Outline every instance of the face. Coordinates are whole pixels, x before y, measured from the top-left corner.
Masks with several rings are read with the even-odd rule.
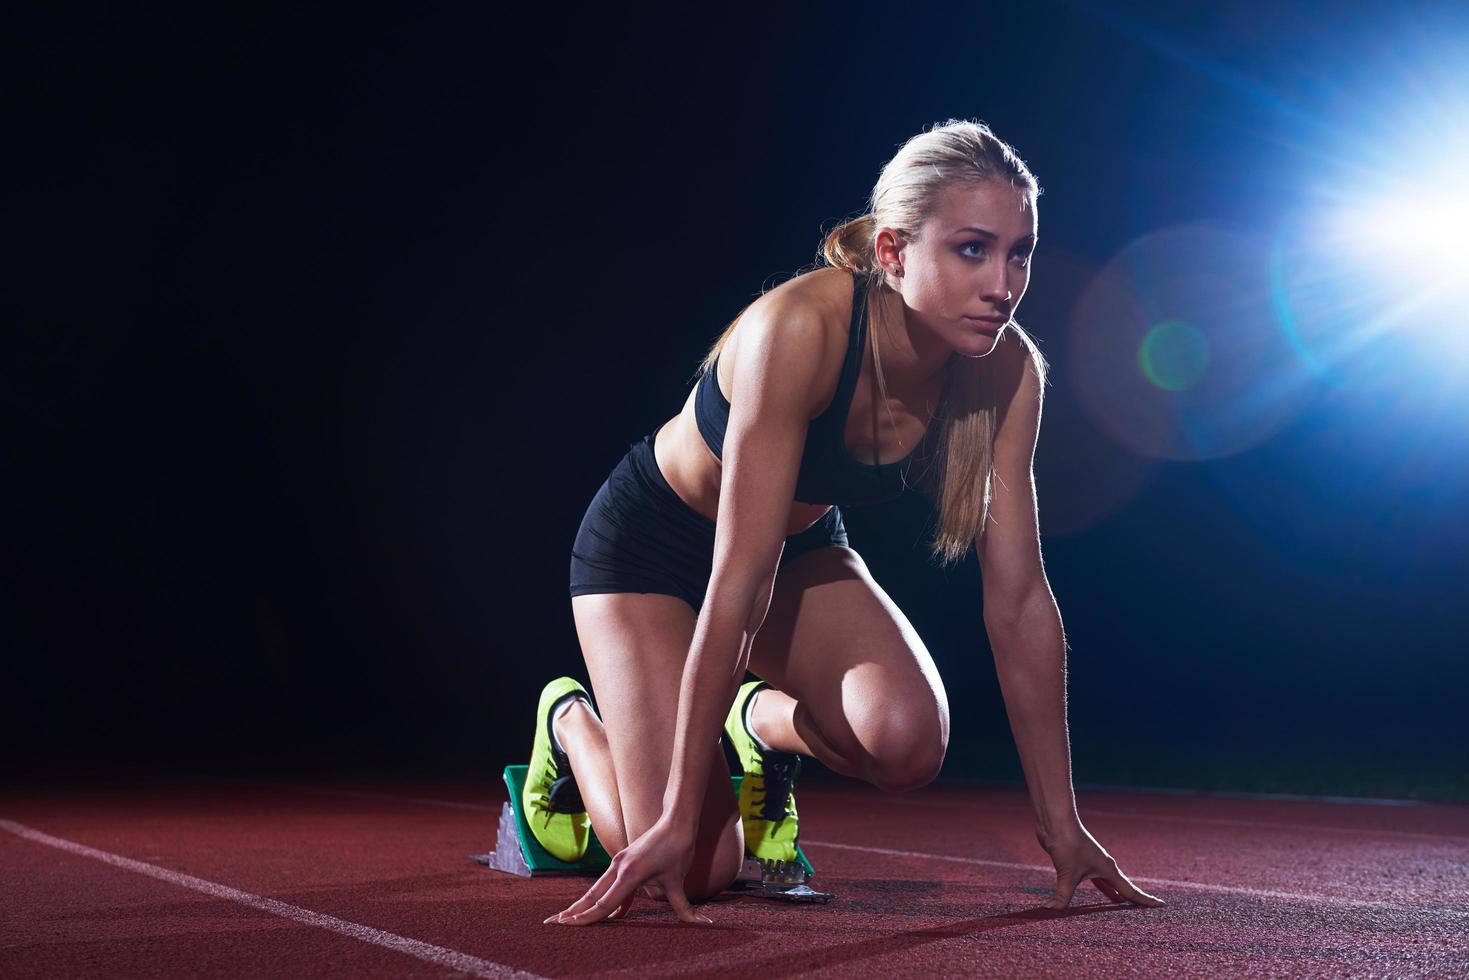
[[[921,330],[962,356],[979,357],[992,351],[1005,324],[1014,314],[1029,283],[1031,254],[1036,244],[1036,211],[1030,193],[997,180],[978,185],[953,185],[940,192],[935,209],[912,240],[904,241],[889,228],[880,229],[875,242],[878,260],[887,271],[886,282],[901,294],[910,330]],[[901,277],[892,274],[901,267]]]

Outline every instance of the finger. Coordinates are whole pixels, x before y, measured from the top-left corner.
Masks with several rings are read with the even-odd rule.
[[[612,913],[608,917],[608,921],[612,921],[619,920],[625,916],[630,909],[636,896],[636,892],[628,896],[627,900]]]
[[[600,893],[606,890],[604,884],[609,877],[605,875],[590,887],[585,893],[569,906],[548,919],[544,922],[561,921],[571,915],[581,911],[593,904]]]
[[[1121,898],[1146,907],[1160,907],[1166,905],[1165,901],[1140,889],[1124,874],[1120,870],[1108,877],[1108,883],[1120,893]]]
[[[1111,882],[1104,878],[1100,877],[1094,877],[1089,879],[1090,883],[1100,891],[1109,902],[1118,903],[1124,901],[1118,889]]]
[[[1067,878],[1061,878],[1058,874],[1057,888],[1055,893],[1049,901],[1045,903],[1045,907],[1058,910],[1067,908],[1078,882]]]
[[[556,915],[544,920],[543,925],[553,922],[560,922],[564,923],[567,918],[586,910],[594,905],[597,899],[607,892],[620,874],[620,870],[614,862],[603,874],[576,902]]]
[[[627,876],[620,874],[618,880],[587,908],[569,915],[563,913],[559,921],[562,925],[584,926],[592,924],[607,917],[631,899],[634,888]]]
[[[669,882],[664,886],[669,901],[681,920],[687,922],[713,925],[713,921],[708,917],[695,911],[686,896],[681,883],[677,882]]]

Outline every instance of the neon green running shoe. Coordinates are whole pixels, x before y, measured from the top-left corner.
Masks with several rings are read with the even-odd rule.
[[[741,686],[725,722],[724,731],[738,757],[744,773],[739,792],[739,808],[743,825],[747,852],[763,862],[797,860],[798,819],[792,791],[800,770],[800,756],[793,753],[761,749],[754,739],[746,723],[747,707],[755,692],[771,686],[763,681],[752,681]]]
[[[566,698],[579,697],[591,704],[586,691],[573,677],[560,677],[548,683],[541,692],[538,705],[534,740],[521,800],[526,820],[534,837],[549,854],[564,862],[575,863],[585,855],[590,841],[590,821],[578,789],[567,755],[553,740],[551,714]]]

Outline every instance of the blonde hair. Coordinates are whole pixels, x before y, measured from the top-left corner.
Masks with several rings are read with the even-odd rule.
[[[875,292],[887,288],[874,251],[876,229],[887,227],[911,242],[934,211],[941,192],[953,184],[976,185],[1000,180],[1030,194],[1033,201],[1042,190],[1023,160],[982,122],[952,119],[910,138],[884,167],[871,194],[869,212],[844,222],[826,235],[819,253],[827,265],[846,270],[866,283],[868,331],[880,395],[886,405],[887,392],[871,317]],[[916,484],[935,502],[939,523],[931,547],[932,558],[945,565],[961,560],[987,523],[992,491],[994,437],[997,426],[997,386],[990,378],[994,357],[951,357],[940,403],[921,447],[923,467]],[[1033,340],[1013,319],[1007,324],[1028,350],[1043,391],[1048,366]],[[738,315],[714,342],[695,375],[708,372],[739,320]]]

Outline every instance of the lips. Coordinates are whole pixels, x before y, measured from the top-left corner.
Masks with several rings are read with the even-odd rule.
[[[1004,324],[1008,319],[1008,317],[1002,316],[985,316],[981,317],[971,316],[966,316],[966,319],[998,325]]]

